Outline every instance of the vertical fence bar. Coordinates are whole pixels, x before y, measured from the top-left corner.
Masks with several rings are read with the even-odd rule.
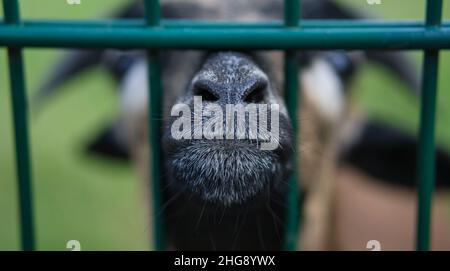
[[[426,50],[423,65],[423,78],[421,104],[420,129],[419,134],[420,142],[418,154],[418,178],[419,182],[418,199],[417,232],[416,249],[422,251],[430,250],[430,224],[432,205],[432,199],[435,180],[435,125],[437,86],[438,74],[439,50]],[[441,23],[442,9],[442,0],[427,0],[426,25],[429,27],[439,27]]]
[[[18,182],[18,186],[21,232],[21,246],[23,250],[28,251],[34,250],[34,232],[32,204],[32,188],[30,156],[28,136],[27,111],[26,90],[24,74],[23,57],[21,48],[10,47],[8,50],[9,69],[11,86],[14,124],[16,160]],[[10,24],[20,24],[20,19],[18,0],[3,0],[4,14],[5,23]]]
[[[289,179],[289,183],[287,203],[286,224],[285,240],[284,249],[290,251],[296,249],[299,222],[299,195],[297,179],[298,181],[298,161],[297,144],[294,145],[294,171]],[[296,143],[299,130],[298,123],[298,111],[299,83],[298,75],[299,69],[298,61],[295,50],[290,50],[285,52],[285,57],[284,61],[285,65],[284,69],[285,79],[285,99],[296,137]],[[300,10],[300,0],[285,0],[284,5],[284,21],[287,28],[299,26]]]
[[[161,174],[162,160],[161,139],[162,125],[162,109],[163,99],[161,83],[161,67],[159,61],[158,51],[152,50],[148,50],[148,54],[149,101],[148,125],[149,127],[149,140],[151,152],[150,158],[151,162],[150,166],[151,170],[150,178],[151,184],[151,192],[153,203],[152,218],[154,231],[153,232],[155,250],[165,250],[163,234],[162,219],[160,217],[160,212],[162,196],[161,182],[162,180]],[[146,19],[147,26],[158,27],[160,22],[160,5],[159,0],[145,0]]]

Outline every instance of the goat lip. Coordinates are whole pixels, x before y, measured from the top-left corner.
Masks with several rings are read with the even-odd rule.
[[[166,150],[170,153],[179,151],[184,148],[190,146],[196,146],[209,148],[213,148],[227,150],[231,150],[243,147],[246,148],[252,148],[256,150],[260,150],[260,143],[255,140],[243,139],[201,139],[181,140],[167,139],[163,144]]]
[[[197,141],[186,145],[171,153],[167,160],[167,165],[169,176],[169,182],[174,186],[193,194],[203,202],[228,206],[239,204],[256,199],[269,186],[276,181],[281,174],[281,167],[279,159],[274,153],[266,151],[262,151],[247,143],[243,142],[237,145],[236,143],[211,144],[211,142]]]
[[[220,217],[235,216],[236,212],[249,211],[255,211],[266,208],[271,199],[276,198],[280,198],[282,194],[273,195],[269,195],[268,191],[277,191],[270,189],[266,186],[264,189],[252,197],[245,200],[241,202],[236,202],[229,204],[225,204],[219,201],[206,201],[199,195],[186,190],[182,191],[172,191],[172,195],[177,198],[173,201],[179,203],[178,206],[182,206],[186,207],[190,210],[201,212],[205,214],[219,214]]]

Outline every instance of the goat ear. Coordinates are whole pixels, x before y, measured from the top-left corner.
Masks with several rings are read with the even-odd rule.
[[[365,55],[367,60],[380,65],[402,81],[404,83],[416,94],[420,93],[420,76],[414,66],[404,53],[398,52],[374,51],[365,51]],[[365,18],[369,17],[362,12],[344,5],[338,3],[332,0],[306,0],[302,2],[302,16],[307,19],[349,19],[356,20]]]
[[[374,63],[379,65],[391,73],[403,83],[416,95],[420,94],[421,78],[414,64],[407,56],[404,52],[397,52],[375,51],[366,51],[365,54],[368,60]]]
[[[342,5],[332,0],[303,0],[302,3],[302,18],[309,19],[355,19],[365,17],[363,14],[359,14],[357,11],[350,8],[344,5]]]
[[[123,19],[134,18],[142,18],[144,15],[144,8],[143,1],[141,0],[135,0],[128,3],[121,8],[110,17]]]
[[[384,182],[411,188],[417,187],[417,156],[418,140],[414,137],[408,134],[387,125],[375,122],[370,122],[365,124],[359,137],[343,153],[341,157],[341,162],[350,165],[375,178]],[[450,155],[442,149],[438,148],[436,154],[436,186],[439,188],[450,188]]]
[[[95,154],[100,156],[122,160],[130,160],[130,154],[128,149],[118,135],[117,130],[118,125],[111,125],[105,129],[95,137],[92,141],[88,143],[86,147],[86,151],[91,154]]]
[[[73,50],[66,54],[63,58],[59,60],[55,67],[52,69],[42,85],[37,89],[32,99],[32,104],[34,108],[40,109],[44,104],[54,93],[58,88],[78,74],[100,62],[101,56],[101,51],[91,50]]]
[[[100,50],[89,50],[73,50],[69,51],[61,58],[50,72],[40,87],[36,90],[32,100],[32,104],[33,108],[38,110],[44,106],[46,101],[50,99],[51,97],[62,85],[90,68],[97,66],[103,66],[117,81],[121,80],[125,72],[133,62],[140,55],[135,52],[98,49]],[[122,8],[111,16],[114,18],[137,18],[143,16],[143,8],[142,1],[133,1]]]

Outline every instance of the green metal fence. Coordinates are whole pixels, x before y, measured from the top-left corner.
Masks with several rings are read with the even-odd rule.
[[[442,0],[427,0],[426,22],[386,22],[335,20],[300,20],[300,0],[285,0],[285,22],[248,23],[230,22],[226,23],[208,22],[196,22],[185,20],[161,20],[159,0],[145,0],[146,14],[144,20],[128,20],[106,23],[102,22],[24,21],[20,20],[18,0],[3,0],[4,14],[4,23],[0,23],[0,47],[8,47],[8,53],[13,109],[17,174],[19,191],[22,250],[35,250],[31,170],[28,134],[27,103],[22,51],[24,47],[79,48],[140,48],[148,50],[150,87],[150,116],[160,115],[162,111],[162,92],[160,80],[160,66],[157,51],[167,49],[262,49],[285,50],[285,98],[296,134],[298,131],[298,64],[294,56],[298,49],[338,49],[423,50],[425,55],[423,66],[423,79],[421,103],[419,161],[418,179],[419,183],[417,233],[417,250],[428,250],[430,241],[430,221],[435,172],[435,122],[439,49],[450,49],[450,22],[441,23],[442,9]],[[157,216],[160,207],[161,153],[160,143],[161,133],[161,121],[156,118],[149,117],[150,141],[152,148],[151,158],[153,205],[153,216]],[[299,228],[297,219],[298,209],[297,179],[298,173],[291,175],[288,202],[287,230],[285,244],[285,250],[294,250]],[[164,249],[163,230],[160,219],[155,219],[154,230],[155,249],[160,250]]]

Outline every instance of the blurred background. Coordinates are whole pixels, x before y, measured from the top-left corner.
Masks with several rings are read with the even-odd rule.
[[[130,163],[90,156],[84,152],[85,144],[116,116],[118,103],[115,86],[108,74],[99,68],[86,73],[65,85],[61,95],[57,95],[37,114],[31,111],[29,118],[33,174],[34,198],[37,244],[38,250],[65,250],[66,242],[74,239],[81,242],[83,250],[147,250],[151,247],[148,240],[149,232],[145,225],[137,177]],[[11,106],[6,51],[1,47],[0,52],[0,250],[20,250],[15,159]],[[416,134],[419,114],[418,103],[397,80],[377,66],[366,66],[353,86],[358,89],[352,98],[367,110],[372,118],[390,123],[412,134]],[[95,19],[106,16],[130,0],[111,0],[105,1],[81,0],[81,5],[68,5],[66,0],[21,0],[22,19]],[[340,0],[344,4],[349,5],[379,19],[424,19],[425,0],[383,0],[381,5],[368,5],[366,0]],[[441,55],[437,118],[437,142],[450,152],[450,53],[443,51]],[[29,93],[38,88],[63,51],[52,49],[25,49],[26,81]],[[410,55],[419,71],[421,67],[422,53],[411,51]],[[444,1],[444,18],[450,19],[450,2]],[[3,18],[3,7],[0,1],[0,14]]]

